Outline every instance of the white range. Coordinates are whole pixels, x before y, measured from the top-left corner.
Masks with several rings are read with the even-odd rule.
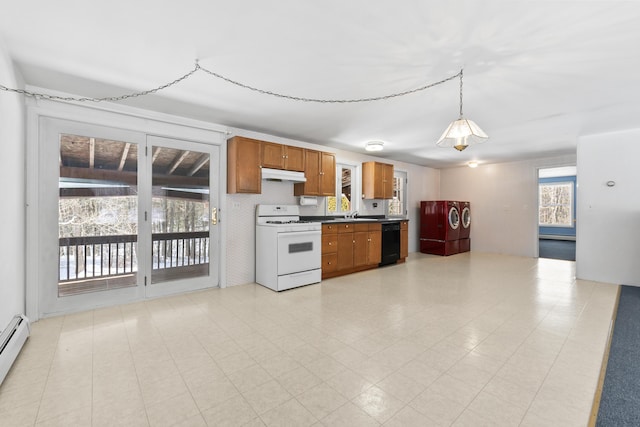
[[[275,291],[280,291],[319,282],[321,281],[321,222],[315,222],[301,221],[299,215],[299,207],[295,205],[257,205],[256,210],[256,282]]]

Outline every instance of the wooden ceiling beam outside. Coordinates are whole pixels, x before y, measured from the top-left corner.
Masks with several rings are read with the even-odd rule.
[[[209,160],[209,155],[205,153],[206,154],[202,154],[193,166],[188,172],[188,176],[192,176],[200,170]]]
[[[122,171],[127,158],[128,152],[130,148],[131,144],[132,143],[125,143],[125,146],[123,150],[118,168],[118,172],[120,172]]]
[[[114,183],[137,185],[138,180],[138,176],[137,172],[122,171],[120,172],[114,170],[100,169],[91,170],[87,168],[73,167],[60,167],[60,177],[65,178],[71,178],[95,181],[104,181]],[[182,186],[192,188],[209,188],[209,181],[208,177],[204,178],[180,176],[176,175],[172,176],[168,176],[163,174],[153,174],[152,181],[154,186]]]
[[[154,147],[152,155],[152,166],[159,155],[162,148],[157,146],[155,147]]]
[[[185,158],[190,152],[191,151],[186,150],[176,157],[166,173],[167,175],[171,175],[177,168],[182,162]]]
[[[95,159],[95,138],[91,137],[89,140],[89,167],[90,169],[94,169]]]

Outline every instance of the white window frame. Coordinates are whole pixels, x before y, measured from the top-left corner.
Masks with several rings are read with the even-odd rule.
[[[408,206],[407,202],[408,196],[408,174],[406,171],[396,170],[394,168],[394,179],[403,179],[404,181],[401,192],[402,193],[401,200],[401,213],[392,215],[389,211],[392,201],[392,199],[386,201],[385,213],[389,217],[401,217],[403,218],[408,217]]]
[[[334,193],[336,198],[336,211],[332,212],[329,211],[329,200],[331,196],[325,197],[325,215],[332,216],[343,216],[346,214],[352,213],[359,210],[360,206],[360,197],[357,197],[361,194],[360,171],[359,164],[341,161],[336,163],[336,181]],[[346,212],[341,210],[341,203],[338,203],[338,195],[342,195],[342,169],[344,168],[351,169],[351,210]]]

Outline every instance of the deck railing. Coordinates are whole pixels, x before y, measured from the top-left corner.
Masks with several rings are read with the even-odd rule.
[[[68,237],[59,239],[59,283],[72,281],[125,275],[134,273],[138,271],[137,252],[137,235],[118,235],[110,236]],[[158,270],[205,264],[209,262],[209,231],[202,232],[160,233],[152,233],[152,270]]]

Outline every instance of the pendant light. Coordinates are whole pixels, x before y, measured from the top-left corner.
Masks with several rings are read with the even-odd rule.
[[[463,117],[463,94],[462,90],[463,84],[463,70],[459,72],[460,80],[460,101],[459,118],[450,124],[440,138],[436,144],[440,147],[452,147],[461,152],[473,143],[480,143],[487,139],[488,135],[473,121]]]

